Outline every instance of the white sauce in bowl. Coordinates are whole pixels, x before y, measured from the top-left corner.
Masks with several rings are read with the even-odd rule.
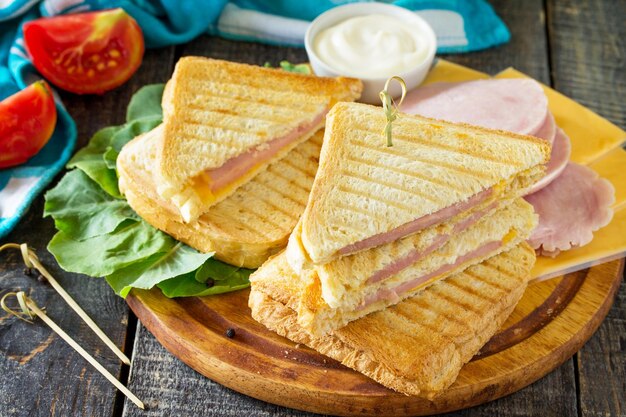
[[[347,76],[362,78],[384,78],[409,71],[428,59],[430,47],[427,35],[417,26],[411,26],[406,22],[392,16],[380,14],[372,14],[347,19],[320,32],[313,40],[313,48],[321,60],[328,66]]]

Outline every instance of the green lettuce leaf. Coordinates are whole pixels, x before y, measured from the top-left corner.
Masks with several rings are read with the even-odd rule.
[[[120,296],[125,297],[132,288],[137,288],[148,289],[165,280],[185,274],[194,272],[215,254],[213,253],[201,253],[179,242],[165,253],[160,253],[149,258],[142,262],[137,262],[117,271],[106,277],[107,282]]]
[[[77,152],[67,165],[67,169],[77,168],[81,170],[100,186],[106,192],[116,198],[122,198],[118,186],[118,179],[114,169],[109,168],[103,158],[103,155],[109,147],[113,136],[123,127],[119,126],[113,126],[102,129],[94,134],[88,145]]]
[[[60,266],[67,271],[81,273],[95,277],[101,277],[109,275],[136,262],[140,262],[158,253],[166,254],[177,242],[171,237],[152,227],[143,221],[126,221],[114,232],[86,239],[80,241],[72,239],[69,235],[62,231],[57,232],[48,245],[48,249],[55,257]]]
[[[209,278],[213,279],[214,281],[221,280],[226,280],[232,278],[248,279],[250,275],[255,270],[243,268],[233,266],[216,260],[206,263],[196,271],[195,278],[199,283],[206,283]]]
[[[126,120],[129,122],[148,117],[162,117],[161,99],[164,91],[165,84],[153,84],[142,87],[138,90],[131,99],[127,109]]]
[[[44,217],[53,216],[56,228],[75,240],[81,241],[89,238],[114,232],[121,223],[129,219],[138,221],[139,217],[133,211],[125,200],[114,198],[104,190],[81,170],[74,170],[67,173],[55,187],[45,194]]]
[[[162,120],[161,115],[157,116],[152,116],[129,122],[122,126],[112,137],[109,145],[103,155],[103,159],[107,167],[114,170],[116,166],[116,160],[124,145],[129,142],[137,136],[141,134],[149,131],[161,124]]]
[[[177,297],[202,296],[212,295],[224,293],[242,289],[249,287],[250,283],[247,277],[236,274],[227,279],[217,281],[211,286],[198,282],[195,278],[195,273],[191,273],[160,282],[158,286],[166,297],[172,298]]]

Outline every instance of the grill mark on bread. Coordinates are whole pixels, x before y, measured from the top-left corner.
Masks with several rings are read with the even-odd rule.
[[[444,181],[440,181],[434,178],[425,176],[414,170],[410,170],[399,168],[395,166],[388,165],[375,161],[367,160],[367,159],[352,155],[346,155],[345,159],[358,164],[368,165],[387,170],[409,177],[417,178],[437,185],[443,187],[452,189],[461,192],[466,191],[466,188],[454,185]]]
[[[374,177],[368,177],[364,175],[354,172],[345,168],[340,171],[341,175],[357,179],[363,181],[367,184],[367,183],[371,183],[380,185],[406,193],[419,196],[425,199],[433,202],[437,204],[444,204],[439,200],[435,199],[431,196],[416,189],[409,190],[391,182],[382,180]]]
[[[519,278],[515,275],[518,275],[513,271],[506,269],[501,265],[495,266],[491,264],[489,259],[484,262],[480,265],[485,268],[489,269],[498,273],[503,273],[509,275],[509,276]]]
[[[289,210],[285,208],[280,207],[274,204],[275,200],[271,199],[269,194],[266,193],[258,194],[255,191],[251,194],[256,197],[261,201],[280,212],[284,214],[286,218],[293,220],[297,220],[298,216],[295,216],[293,210]],[[295,212],[304,207],[303,206],[302,202],[298,201],[269,185],[269,183],[258,183],[258,187],[268,190],[272,193],[277,196],[277,199],[281,199],[286,200],[290,202],[296,206]]]
[[[241,119],[245,121],[251,121],[262,122],[272,126],[280,123],[289,123],[297,119],[295,117],[280,117],[281,115],[274,112],[267,118],[252,115],[249,113],[242,113],[221,107],[213,108],[202,108],[196,105],[191,105],[187,108],[192,111],[191,115],[196,114],[201,120],[203,116],[213,115],[220,116],[226,116]],[[292,116],[292,114],[288,115]]]
[[[294,90],[294,84],[290,81],[286,82],[285,86],[290,88],[287,93],[281,94],[284,90],[264,88],[265,84],[257,83],[255,79],[242,77],[238,78],[237,84],[228,81],[229,77],[220,77],[219,73],[216,73],[214,78],[208,81],[206,78],[192,76],[186,77],[183,81],[188,88],[193,87],[193,83],[207,90],[207,84],[219,86],[234,87],[233,90],[244,91],[254,91],[254,95],[259,93],[257,92],[266,93],[259,96],[261,97],[283,97],[287,98],[292,97],[294,103],[299,103],[308,100],[310,101],[312,97],[321,99],[325,99],[334,93],[325,90],[317,91],[300,91]],[[253,77],[259,78],[259,74],[257,72],[249,74]],[[209,94],[214,95],[213,90]],[[267,101],[267,98],[263,99]]]
[[[465,274],[472,278],[479,280],[489,286],[495,288],[502,292],[511,290],[509,288],[509,287],[502,286],[502,285],[495,282],[485,280],[485,277],[474,272],[469,270],[465,270],[464,273]]]
[[[431,311],[447,320],[462,326],[466,326],[466,323],[455,316],[448,315],[446,311],[442,311],[440,307],[444,307],[439,303],[437,301],[437,297],[434,293],[432,295],[433,300],[429,301],[427,300],[423,300],[417,297],[410,298],[404,301],[405,303],[409,303],[416,306],[418,308],[427,311]],[[454,306],[454,303],[450,303],[448,300],[447,304]]]
[[[242,228],[246,230],[252,234],[263,238],[270,239],[272,238],[271,233],[275,231],[271,228],[267,231],[261,231],[257,224],[255,228],[250,226],[245,222],[241,222],[240,220],[233,216],[231,211],[224,211],[221,215],[222,217],[236,225],[236,228]],[[256,213],[250,211],[246,211],[246,213],[258,219],[262,222],[264,222],[264,219]]]
[[[276,169],[276,171],[272,170],[267,171],[268,175],[267,182],[277,181],[282,180],[286,182],[301,194],[303,194],[303,198],[299,203],[303,206],[301,210],[304,210],[308,197],[313,179],[313,177],[301,178],[308,175],[308,173],[300,171],[295,174],[303,174],[299,179],[300,182],[306,182],[306,185],[299,183],[296,179],[286,176],[282,173],[280,169]]]
[[[186,118],[181,121],[186,125],[196,126],[210,129],[214,129],[220,131],[225,131],[249,134],[256,136],[263,137],[267,136],[267,128],[271,128],[271,126],[260,126],[258,131],[251,128],[230,125],[230,126],[224,124],[220,125],[212,125],[206,122],[202,121],[191,120]],[[199,139],[202,137],[198,134],[197,138]],[[220,120],[224,121],[224,117]]]
[[[305,173],[307,176],[311,178],[311,185],[314,178],[317,170],[316,168],[314,173],[312,169],[310,170],[305,170],[305,168],[297,165],[290,161],[285,158],[285,159],[281,160],[281,163],[285,163],[284,164],[289,166],[295,170],[301,172]],[[273,168],[272,171],[274,171],[274,169],[278,170],[277,168]],[[307,190],[307,192],[309,191],[311,190]]]
[[[474,171],[458,166],[449,164],[445,162],[436,160],[431,160],[412,154],[410,158],[404,153],[402,151],[398,151],[388,147],[384,148],[369,144],[365,142],[353,139],[350,143],[356,146],[367,149],[372,151],[399,157],[411,162],[418,162],[433,166],[439,166],[466,175],[476,178],[492,180],[497,177],[494,175],[490,175],[486,173]]]
[[[351,189],[340,184],[337,188],[339,191],[359,197],[379,202],[385,205],[389,205],[395,207],[400,210],[402,210],[411,214],[412,208],[402,204],[396,201],[388,200],[383,200],[374,196],[363,191]]]
[[[445,293],[445,289],[442,289],[441,286],[431,286],[429,290],[433,292],[439,297],[447,301],[452,304],[455,304],[463,308],[476,314],[480,313],[480,310],[475,309],[471,304],[465,303],[460,301],[449,295]]]
[[[464,287],[461,283],[454,280],[451,280],[446,283],[450,286],[455,288],[453,291],[458,291],[463,292],[469,295],[470,297],[474,297],[487,302],[496,304],[497,300],[491,297],[487,297],[482,293],[471,287]]]

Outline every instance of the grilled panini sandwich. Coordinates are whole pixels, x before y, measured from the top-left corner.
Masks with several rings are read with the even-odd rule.
[[[310,139],[299,145],[284,158],[269,165],[267,169],[239,188],[230,196],[213,206],[196,220],[188,223],[184,221],[177,207],[156,193],[157,180],[155,173],[157,162],[157,146],[163,133],[163,124],[157,128],[136,138],[124,147],[117,161],[120,188],[131,206],[140,216],[153,226],[203,252],[215,252],[216,258],[233,265],[249,268],[259,267],[269,256],[284,248],[288,238],[305,207],[317,168],[323,133],[323,129],[315,133]]]
[[[157,147],[155,171],[157,175],[157,193],[179,211],[184,222],[190,222],[230,195],[273,162],[277,161],[324,126],[326,114],[337,101],[355,101],[360,95],[363,86],[359,80],[344,78],[327,78],[292,73],[281,70],[197,57],[185,57],[180,59],[166,88],[163,99],[164,120]]]
[[[384,308],[412,295],[429,284],[511,248],[527,238],[537,223],[532,207],[518,197],[545,173],[544,164],[550,153],[549,145],[535,138],[412,116],[403,115],[393,124],[393,146],[388,148],[381,134],[386,121],[380,108],[354,103],[338,103],[329,114],[319,168],[303,217],[291,236],[287,250],[287,260],[295,271],[309,278],[298,311],[300,325],[315,335],[322,335],[360,317]]]
[[[456,223],[471,214],[488,208],[494,203],[520,195],[545,174],[545,165],[550,155],[550,146],[542,140],[533,137],[402,114],[393,124],[393,146],[388,147],[381,134],[386,124],[386,117],[379,107],[355,103],[338,103],[328,116],[319,169],[307,207],[303,215],[301,232],[293,238],[298,240],[306,260],[313,264],[323,264],[338,258],[388,243],[432,227],[439,227],[444,231],[451,231]]]
[[[319,336],[341,328],[348,323],[397,303],[420,292],[429,285],[514,247],[527,239],[537,224],[537,218],[531,205],[519,197],[513,202],[485,216],[461,232],[457,233],[436,249],[421,257],[422,251],[414,245],[420,240],[412,236],[384,246],[343,258],[312,270],[301,272],[304,287],[300,294],[300,303],[296,309],[300,326],[314,335]],[[331,288],[330,295],[325,294],[325,285]],[[436,235],[433,240],[439,244],[440,240]],[[418,254],[419,259],[413,261],[414,254]],[[258,278],[253,275],[250,280],[254,282]],[[332,306],[327,300],[332,300]]]
[[[298,324],[296,309],[301,298],[302,277],[291,269],[283,252],[272,258],[256,273],[257,279],[253,282],[249,302],[253,318],[279,334],[296,342],[304,344],[371,378],[387,387],[406,394],[432,398],[454,382],[462,366],[472,358],[505,321],[521,297],[526,287],[535,257],[534,251],[524,242],[517,246],[451,277],[436,283],[417,295],[383,311],[371,314],[325,336],[313,337]]]

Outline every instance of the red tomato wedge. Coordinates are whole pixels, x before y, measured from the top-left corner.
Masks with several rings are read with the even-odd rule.
[[[105,11],[64,15],[48,18],[41,18],[24,24],[23,28],[25,44],[35,67],[51,83],[64,90],[79,94],[101,94],[126,82],[136,71],[141,63],[144,51],[144,41],[142,32],[136,21],[122,9],[120,8]]]
[[[57,118],[57,112],[53,96],[47,83],[43,81],[39,81],[0,102],[0,168],[5,168],[21,164],[39,152],[49,140],[53,133]]]

